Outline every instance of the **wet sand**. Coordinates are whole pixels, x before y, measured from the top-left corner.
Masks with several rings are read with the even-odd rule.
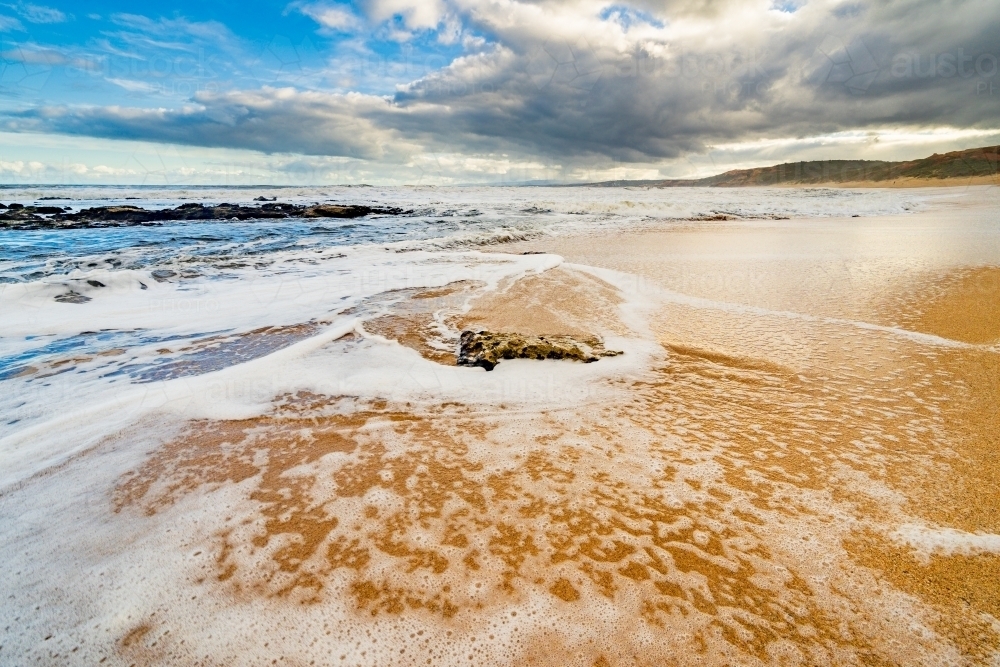
[[[976,548],[977,538],[1000,533],[1000,469],[996,457],[1000,440],[1000,265],[958,262],[945,248],[943,263],[902,261],[893,250],[858,266],[821,266],[823,261],[787,262],[755,253],[750,235],[734,228],[735,244],[745,240],[763,266],[743,270],[711,265],[678,271],[675,252],[690,257],[689,237],[704,237],[704,229],[678,235],[653,233],[604,240],[599,250],[573,240],[543,245],[569,259],[638,273],[665,287],[736,305],[736,311],[678,304],[662,312],[655,325],[658,340],[672,353],[669,365],[695,364],[694,377],[729,378],[770,368],[779,386],[763,391],[758,377],[748,382],[749,393],[725,390],[710,381],[711,395],[700,400],[716,423],[721,413],[744,413],[726,425],[737,425],[744,451],[763,461],[777,454],[778,462],[767,471],[787,476],[800,499],[807,488],[829,494],[825,521],[842,536],[842,552],[826,554],[841,568],[863,567],[878,582],[876,595],[899,592],[911,597],[942,645],[958,651],[954,659],[973,664],[993,664],[1000,652],[1000,540],[987,549]],[[741,310],[755,307],[812,315],[827,321],[789,324]],[[888,332],[865,332],[868,323],[941,337],[932,345],[914,344]],[[947,536],[936,541],[927,536],[908,539],[901,525]],[[880,658],[896,665],[916,660],[883,648]],[[991,214],[975,205],[957,215],[963,220]],[[938,213],[917,217],[948,225],[951,219]],[[759,447],[762,424],[772,446]],[[919,224],[908,226],[900,241],[910,237]],[[818,409],[824,417],[828,424],[814,422]],[[727,232],[711,231],[717,242]],[[685,390],[680,402],[693,402]],[[788,281],[775,290],[776,279]]]
[[[588,381],[573,395],[491,402],[378,400],[303,391],[275,396],[266,416],[229,420],[149,419],[33,484],[77,489],[61,506],[38,510],[23,491],[6,495],[4,515],[22,527],[16,548],[25,553],[52,546],[52,532],[76,515],[84,527],[34,566],[22,565],[16,576],[39,579],[27,592],[49,602],[19,622],[34,643],[3,641],[0,660],[13,644],[26,663],[126,664],[541,665],[891,665],[996,664],[1000,650],[1000,470],[996,462],[1000,376],[1000,235],[981,224],[998,209],[979,200],[906,218],[694,224],[670,231],[553,239],[503,246],[501,252],[547,251],[564,256],[569,264],[485,291],[476,282],[394,294],[366,306],[362,331],[326,345],[325,354],[350,354],[359,346],[396,341],[434,363],[448,364],[447,346],[461,328],[653,340],[658,351],[641,373]],[[502,363],[495,373],[529,364],[540,379],[574,362]]]

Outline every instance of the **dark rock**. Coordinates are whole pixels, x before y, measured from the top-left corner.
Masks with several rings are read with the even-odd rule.
[[[490,371],[503,359],[570,359],[589,363],[597,361],[603,357],[610,357],[622,354],[618,351],[611,351],[604,349],[603,342],[598,338],[579,339],[569,336],[531,336],[514,333],[501,333],[464,331],[461,335],[457,365],[470,366],[478,366]]]
[[[303,213],[303,217],[310,218],[353,218],[365,216],[372,212],[371,208],[364,206],[344,206],[325,204],[308,207]]]
[[[258,202],[272,202],[276,201],[277,197],[268,198],[264,196],[259,196],[253,199],[253,201]]]
[[[87,280],[86,282],[91,286],[101,288],[106,287],[106,285],[96,280]]]
[[[8,208],[7,205],[0,203],[0,209],[4,209]]]
[[[292,215],[300,211],[302,207],[287,203],[266,203],[261,206],[260,210],[269,212],[274,211],[284,213],[288,215]]]
[[[44,223],[46,219],[41,217],[33,212],[33,209],[19,205],[12,204],[5,210],[0,211],[0,226],[6,227],[25,228],[31,228],[36,226],[40,223]]]
[[[175,271],[163,269],[151,271],[151,276],[158,282],[164,282],[173,277],[177,276],[177,273]]]
[[[40,226],[36,223],[45,223],[46,219],[39,217],[41,215],[62,216],[64,211],[61,207],[49,206],[26,206],[19,204],[12,204],[8,207],[3,207],[6,211],[0,211],[0,222],[17,223],[14,225],[7,224],[2,226],[19,228],[24,225],[33,226]]]
[[[99,207],[84,209],[74,214],[64,216],[66,220],[75,221],[102,222],[119,222],[136,223],[154,221],[157,217],[157,211],[148,211],[139,207],[130,205]]]
[[[63,303],[82,304],[90,301],[91,299],[74,291],[71,291],[54,297],[57,302]]]

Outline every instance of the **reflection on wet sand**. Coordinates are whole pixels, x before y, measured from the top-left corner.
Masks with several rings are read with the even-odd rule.
[[[922,550],[896,534],[901,525],[956,528],[957,536],[999,532],[996,462],[998,353],[988,348],[941,345],[847,322],[807,321],[674,302],[666,305],[649,321],[666,359],[639,381],[623,383],[620,402],[515,413],[470,404],[407,405],[304,393],[279,396],[268,416],[244,420],[195,422],[120,480],[114,495],[115,512],[158,522],[193,504],[219,503],[210,565],[200,582],[231,605],[270,611],[318,629],[316,640],[334,664],[989,664],[1000,649],[998,554]],[[428,322],[474,321],[551,333],[627,331],[612,309],[618,298],[597,280],[561,268],[557,274],[530,277],[451,319],[410,304],[364,326],[435,357]],[[922,314],[907,310],[908,293],[900,290],[878,310],[893,323],[914,322],[914,329],[976,343],[988,341],[989,314],[970,314],[967,337],[955,333],[966,307],[948,311],[949,330],[937,327],[945,307],[933,301]],[[161,631],[174,623],[168,616],[132,628],[117,644],[124,657],[152,663],[197,655],[197,648]],[[1000,303],[996,282],[963,272],[945,276],[939,290],[949,296],[972,287],[976,299]],[[306,662],[314,647],[276,642]],[[148,653],[154,636],[160,658]]]
[[[969,343],[984,344],[1000,342],[1000,301],[996,298],[1000,291],[1000,267],[980,266],[941,273],[903,288],[899,297],[901,303],[895,304],[894,313],[902,327]]]

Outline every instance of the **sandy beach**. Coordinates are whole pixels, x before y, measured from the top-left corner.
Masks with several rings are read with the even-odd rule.
[[[1000,416],[1000,233],[995,186],[936,195],[924,211],[903,215],[685,222],[662,228],[547,235],[485,247],[480,263],[523,262],[492,280],[483,269],[437,287],[400,288],[367,297],[338,316],[355,318],[340,331],[324,320],[296,330],[257,329],[256,338],[298,340],[256,375],[220,376],[193,396],[266,378],[251,400],[222,410],[179,408],[180,384],[150,385],[143,411],[107,404],[123,416],[111,433],[1,490],[2,553],[12,565],[0,588],[7,611],[0,644],[4,664],[571,665],[991,665],[1000,660]],[[623,355],[594,362],[505,360],[493,371],[453,366],[455,337],[462,329],[599,338]],[[373,384],[397,387],[378,397],[365,388]]]
[[[138,3],[23,0],[0,9],[0,667],[1000,667],[1000,0],[695,0],[313,0]]]

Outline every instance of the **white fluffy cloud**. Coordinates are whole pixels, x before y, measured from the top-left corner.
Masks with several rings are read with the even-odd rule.
[[[402,17],[407,28],[412,30],[433,29],[439,25],[445,13],[445,3],[441,0],[364,0],[362,5],[367,16],[372,20],[377,22],[389,20],[395,16]]]

